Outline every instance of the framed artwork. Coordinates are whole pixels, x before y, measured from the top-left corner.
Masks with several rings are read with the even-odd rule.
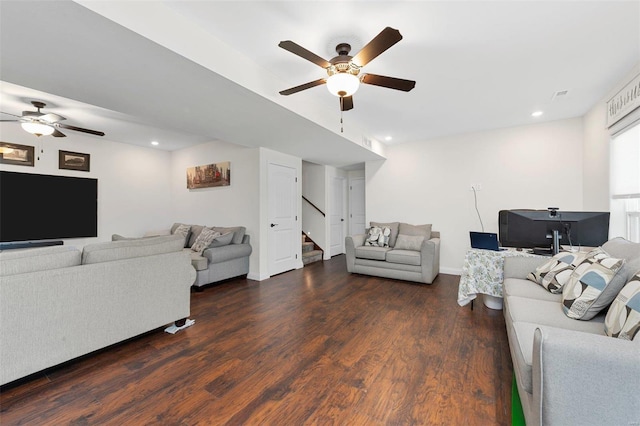
[[[229,186],[231,177],[230,170],[230,162],[223,162],[187,168],[187,188],[191,189],[205,188],[212,187]]]
[[[35,150],[33,146],[29,146],[5,142],[0,142],[0,163],[17,165],[29,166],[34,167],[34,156]]]
[[[90,172],[90,154],[81,153],[65,151],[59,150],[59,169],[74,170],[79,171],[83,171]]]

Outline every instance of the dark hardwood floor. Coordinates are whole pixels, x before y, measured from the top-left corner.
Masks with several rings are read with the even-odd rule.
[[[490,310],[476,302],[474,311],[456,305],[458,276],[441,274],[431,286],[346,273],[344,255],[260,282],[237,279],[192,294],[192,317],[197,324],[172,336],[158,330],[0,389],[0,423],[4,425],[23,424],[204,425],[231,424],[296,425],[307,424],[330,425],[489,425],[510,423],[510,390],[512,369],[502,312]]]

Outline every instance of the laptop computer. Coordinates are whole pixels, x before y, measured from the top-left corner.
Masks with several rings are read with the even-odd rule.
[[[504,250],[499,247],[498,238],[497,233],[475,232],[471,231],[470,233],[471,247],[477,249],[481,249],[497,251]]]

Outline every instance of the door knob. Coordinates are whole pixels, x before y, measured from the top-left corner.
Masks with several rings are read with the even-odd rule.
[[[270,227],[274,227],[278,225],[278,224],[271,223],[270,226]]]

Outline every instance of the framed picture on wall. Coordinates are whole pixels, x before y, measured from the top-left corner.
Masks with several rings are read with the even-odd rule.
[[[0,142],[0,163],[16,165],[30,166],[34,167],[34,155],[35,151],[33,146],[29,146],[5,142]]]
[[[90,154],[81,153],[65,151],[59,150],[59,169],[83,171],[90,172]]]
[[[231,177],[230,166],[230,162],[223,162],[187,168],[187,189],[193,189],[214,187],[229,186]]]

